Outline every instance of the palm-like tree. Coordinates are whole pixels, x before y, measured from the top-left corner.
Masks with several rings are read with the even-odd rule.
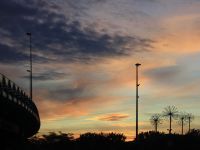
[[[186,125],[187,119],[187,114],[183,112],[181,112],[178,116],[178,122],[181,126],[181,132],[183,136],[183,132],[184,128],[183,130],[185,123]]]
[[[170,124],[168,125],[170,125],[168,131],[169,129],[169,134],[171,134],[172,129],[171,125],[172,121],[172,119],[176,119],[178,116],[178,111],[176,107],[174,106],[166,106],[168,107],[164,108],[163,115],[163,117],[169,118],[170,123],[169,121]]]
[[[155,132],[157,132],[157,127],[158,129],[159,123],[160,125],[162,121],[161,116],[160,114],[153,114],[150,119],[151,124],[155,127]]]
[[[194,115],[190,113],[189,112],[186,116],[187,122],[188,120],[189,128],[188,132],[190,132],[190,127],[191,123],[194,119]]]

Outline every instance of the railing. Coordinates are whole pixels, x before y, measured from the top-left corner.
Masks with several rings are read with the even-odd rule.
[[[28,95],[18,86],[12,81],[9,79],[4,75],[0,73],[0,95],[6,99],[22,107],[28,111],[29,113],[33,115],[38,122],[40,122],[38,111],[35,105]]]

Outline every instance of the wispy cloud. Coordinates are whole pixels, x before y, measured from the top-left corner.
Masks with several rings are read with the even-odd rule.
[[[67,76],[67,74],[60,72],[58,72],[51,70],[48,71],[40,73],[35,73],[33,77],[33,80],[41,81],[48,80],[54,80],[61,79]],[[24,78],[29,78],[29,76],[24,76]]]
[[[103,115],[97,116],[93,118],[91,118],[91,120],[95,120],[106,121],[120,121],[129,117],[129,115],[127,114],[105,114],[107,115]]]
[[[114,104],[120,101],[121,99],[118,97],[101,97],[97,96],[99,97],[93,97],[79,98],[69,99],[65,101],[62,101],[54,99],[54,101],[52,100],[47,100],[39,98],[35,99],[37,100],[36,102],[38,106],[41,116],[42,119],[45,120],[56,120],[64,118],[77,117],[85,116],[90,114],[91,112],[96,111],[104,107],[105,108],[110,105]],[[125,114],[121,116],[119,114],[119,118],[126,118],[129,116]]]

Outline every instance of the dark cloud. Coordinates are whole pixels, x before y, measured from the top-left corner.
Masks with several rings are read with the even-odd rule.
[[[0,3],[1,4],[0,7],[1,8],[0,11],[1,12],[0,15],[2,18],[3,16],[5,20],[6,17],[13,17],[9,19],[13,19],[18,16],[22,16],[26,15],[24,14],[25,12],[27,16],[28,15],[35,15],[37,11],[35,11],[35,9],[28,7],[23,6],[23,4],[17,1],[13,0],[8,1],[6,0],[2,0]]]
[[[1,42],[1,54],[4,59],[7,59],[7,62],[14,62],[22,60],[27,59],[27,55],[24,51],[28,46],[28,37],[24,34],[27,32],[32,32],[33,38],[33,49],[36,53],[35,54],[34,61],[72,61],[85,62],[93,60],[97,58],[106,57],[112,57],[125,56],[131,53],[136,52],[145,51],[150,49],[152,41],[148,39],[143,39],[138,37],[134,37],[119,35],[111,35],[104,33],[100,33],[95,30],[95,27],[91,27],[83,28],[79,21],[71,20],[65,16],[57,13],[51,9],[59,9],[59,7],[55,5],[51,5],[47,2],[43,1],[21,1],[19,2],[14,0],[8,1],[0,1],[0,30],[5,32],[4,33],[0,32]],[[10,46],[6,46],[9,51],[4,50],[3,46],[4,46],[8,39],[14,41]],[[42,57],[43,56],[47,56],[50,54],[56,57],[52,58]],[[37,53],[43,54],[42,56],[40,55],[37,56]],[[15,48],[19,52],[16,54]],[[13,53],[12,57],[7,57],[9,56]],[[1,60],[0,60],[2,62],[6,62]],[[14,60],[13,57],[16,57]]]
[[[28,60],[28,56],[22,53],[16,52],[18,51],[14,48],[8,47],[10,46],[0,44],[0,62],[7,63],[9,63],[11,61],[16,62],[21,61]]]
[[[167,67],[163,67],[152,69],[147,71],[146,74],[147,74],[152,77],[155,78],[160,79],[158,78],[166,79],[173,78],[179,74],[180,72],[180,70],[179,66],[165,66]]]
[[[98,118],[99,120],[104,121],[120,121],[121,120],[129,117],[129,115],[125,114],[107,114],[109,115],[102,116]]]
[[[149,77],[155,82],[163,84],[171,85],[176,84],[174,85],[183,84],[184,79],[186,79],[186,78],[183,73],[185,72],[181,69],[184,69],[181,66],[175,65],[177,66],[169,66],[157,68],[152,69],[145,71],[145,75]]]
[[[67,76],[67,74],[61,72],[51,71],[45,71],[47,72],[39,73],[35,73],[33,77],[33,80],[37,80],[41,81],[48,80],[54,80],[61,79]],[[29,76],[24,76],[24,78],[29,78]]]
[[[69,101],[75,105],[75,103],[77,103],[80,101],[78,100],[77,102],[77,99],[81,97],[83,98],[84,96],[83,92],[84,94],[86,87],[83,87],[80,86],[76,87],[72,88],[74,87],[69,88],[71,87],[61,87],[57,89],[51,90],[49,90],[48,99],[51,99],[55,101],[56,100],[58,102]]]
[[[6,45],[0,43],[0,62],[3,63],[18,63],[26,61],[28,62],[29,60],[29,56],[30,58],[29,54],[24,51],[20,51],[15,47],[10,46]],[[33,59],[37,60],[39,62],[44,62],[48,61],[48,59],[40,56],[36,55],[33,54]]]

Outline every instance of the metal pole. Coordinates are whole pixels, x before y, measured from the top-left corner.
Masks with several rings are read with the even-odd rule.
[[[141,64],[138,63],[134,65],[136,65],[136,140],[138,140],[138,97],[139,99],[138,92],[138,86],[139,88],[138,79],[138,68]]]
[[[182,125],[182,136],[183,134],[183,124],[184,118],[181,119]]]
[[[190,127],[191,117],[189,117],[189,134],[190,132]]]
[[[169,134],[171,134],[172,129],[171,129],[172,117],[170,114],[170,125]]]
[[[28,70],[30,73],[30,97],[32,101],[32,36],[30,35],[32,35],[29,31],[27,34],[29,37],[29,42],[30,46],[29,44],[30,48],[30,70]]]

